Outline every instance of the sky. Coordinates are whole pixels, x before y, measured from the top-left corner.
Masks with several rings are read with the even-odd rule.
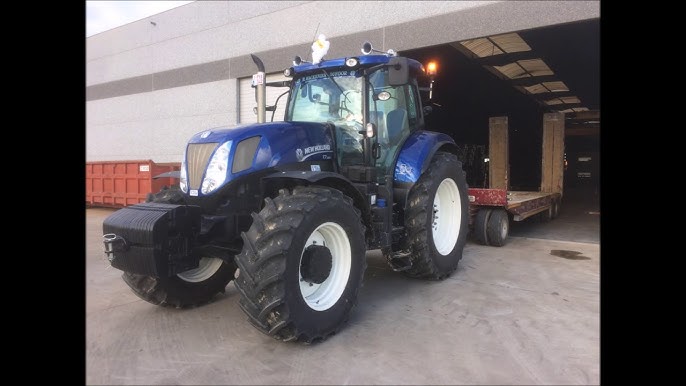
[[[86,1],[86,37],[138,20],[191,2],[193,1]]]

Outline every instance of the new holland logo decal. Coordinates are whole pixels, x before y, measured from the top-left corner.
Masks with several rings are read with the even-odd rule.
[[[299,161],[305,160],[311,156],[323,153],[327,153],[331,151],[331,144],[324,144],[322,145],[318,145],[307,147],[302,149],[300,148],[296,149],[296,156]]]

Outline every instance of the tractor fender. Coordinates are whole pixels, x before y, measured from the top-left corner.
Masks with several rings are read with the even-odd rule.
[[[394,173],[394,201],[399,203],[405,208],[406,198],[409,191],[429,165],[435,153],[439,150],[455,154],[459,157],[458,148],[456,144],[452,138],[446,134],[442,133],[421,130],[413,132],[405,141],[396,161]]]
[[[330,187],[339,190],[352,199],[355,206],[362,212],[362,217],[368,225],[371,220],[371,210],[370,205],[367,199],[355,186],[350,180],[338,173],[323,171],[279,171],[274,173],[267,175],[262,178],[262,190],[265,197],[272,196],[276,194],[280,188],[291,188],[297,185],[317,185]]]
[[[457,146],[452,138],[446,134],[428,131],[416,131],[410,135],[404,143],[396,162],[394,174],[394,183],[399,184],[414,184],[426,169],[436,151],[440,149],[453,153],[457,155]]]

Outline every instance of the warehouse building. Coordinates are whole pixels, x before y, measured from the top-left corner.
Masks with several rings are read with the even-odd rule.
[[[428,129],[450,133],[458,142],[487,146],[489,117],[509,116],[511,179],[513,187],[532,190],[540,180],[541,117],[544,112],[565,112],[567,157],[572,178],[566,178],[565,184],[596,178],[599,153],[600,108],[599,103],[599,40],[600,2],[594,1],[264,1],[198,1],[86,38],[86,102],[87,108],[86,161],[112,161],[150,159],[156,162],[180,162],[186,141],[194,134],[210,128],[256,122],[254,92],[249,83],[256,68],[248,55],[255,54],[264,61],[269,80],[283,79],[282,70],[292,65],[295,54],[310,59],[310,46],[318,34],[325,34],[331,45],[327,58],[357,55],[364,40],[383,52],[390,49],[421,61],[436,60],[439,66],[434,99],[434,111],[427,119]],[[272,104],[285,89],[269,88],[268,104]],[[273,120],[282,120],[286,97],[282,97]]]

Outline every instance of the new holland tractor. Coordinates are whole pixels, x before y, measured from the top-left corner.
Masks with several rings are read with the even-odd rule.
[[[447,135],[426,130],[420,94],[431,89],[418,83],[433,85],[433,80],[418,61],[399,56],[392,50],[381,52],[364,43],[361,55],[305,63],[299,56],[284,73],[288,81],[266,83],[262,60],[252,55],[259,72],[252,78],[256,93],[258,123],[228,128],[215,128],[195,134],[186,144],[179,176],[179,186],[149,195],[148,202],[129,206],[112,213],[103,223],[105,253],[111,265],[123,271],[123,279],[138,296],[152,304],[182,308],[205,304],[234,280],[242,310],[257,329],[279,340],[320,341],[337,332],[347,320],[355,304],[366,268],[366,250],[380,249],[393,270],[415,278],[441,280],[455,271],[461,258],[468,231],[468,201],[466,180],[454,140]],[[265,122],[266,111],[273,111],[277,106],[265,106],[265,86],[289,87],[284,122]]]

